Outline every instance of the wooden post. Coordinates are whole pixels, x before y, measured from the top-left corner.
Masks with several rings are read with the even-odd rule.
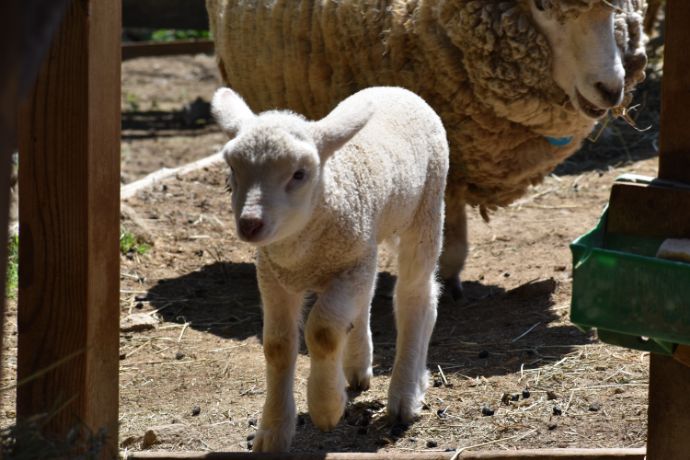
[[[685,52],[690,46],[690,0],[668,0],[666,4],[666,30],[660,132],[659,177],[662,181],[646,186],[637,184],[621,183],[614,185],[609,204],[607,232],[641,236],[690,238],[690,126],[686,112],[690,102],[690,75],[687,71]],[[686,460],[690,457],[690,368],[684,363],[688,358],[686,349],[681,349],[675,358],[654,354],[650,357],[650,373],[647,460]],[[658,308],[664,308],[660,298]]]
[[[688,120],[688,103],[690,103],[690,74],[687,63],[687,51],[690,44],[690,29],[687,22],[690,18],[690,3],[686,0],[668,0],[666,7],[666,25],[664,55],[660,128],[660,142],[659,177],[664,179],[680,181],[690,184],[690,124]]]
[[[664,60],[664,74],[662,84],[662,104],[661,109],[659,178],[673,180],[690,184],[690,126],[687,115],[687,108],[690,104],[690,75],[687,71],[686,53],[690,43],[690,30],[687,26],[690,19],[690,3],[686,0],[668,0],[666,7],[666,30]],[[684,460],[690,456],[690,367],[665,356],[652,355],[650,361],[650,373],[648,431],[647,460]],[[690,204],[676,208],[675,213],[690,213]],[[685,234],[684,238],[690,238],[690,234]]]
[[[104,429],[109,439],[101,458],[113,458],[117,453],[119,290],[120,53],[121,0],[72,0],[61,26],[46,57],[34,88],[20,114],[20,257],[17,416],[20,421],[36,414],[50,414],[44,434],[62,437],[72,428],[81,426],[95,434]]]

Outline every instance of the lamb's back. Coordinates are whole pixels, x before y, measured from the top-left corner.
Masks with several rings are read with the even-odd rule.
[[[439,117],[423,99],[408,90],[396,87],[377,87],[363,90],[347,100],[360,105],[366,99],[373,107],[373,116],[364,128],[347,144],[330,159],[327,165],[330,183],[326,190],[329,201],[328,206],[344,216],[349,216],[351,226],[358,233],[355,237],[364,237],[368,231],[379,241],[405,229],[414,219],[423,196],[444,188],[448,167],[448,146],[445,129]]]

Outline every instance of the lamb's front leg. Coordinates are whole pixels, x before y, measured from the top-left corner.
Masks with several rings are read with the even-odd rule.
[[[296,410],[293,391],[295,365],[298,348],[299,326],[303,294],[292,293],[283,288],[266,273],[258,273],[258,277],[262,300],[264,321],[263,332],[263,345],[266,362],[266,399],[259,429],[254,440],[253,452],[275,452],[288,450],[295,430]]]
[[[368,327],[368,321],[362,322],[362,314],[368,315],[376,273],[375,254],[371,259],[344,273],[330,283],[328,290],[320,295],[309,316],[305,330],[305,338],[309,350],[311,366],[307,398],[310,417],[315,425],[322,430],[328,431],[334,428],[342,417],[347,400],[346,387],[348,383],[344,371],[343,358],[348,335],[357,327]],[[348,359],[348,372],[355,376],[358,384],[370,375],[371,355],[369,350],[358,359]],[[360,331],[368,337],[368,332]]]

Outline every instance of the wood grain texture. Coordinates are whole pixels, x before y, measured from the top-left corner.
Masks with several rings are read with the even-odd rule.
[[[647,460],[686,460],[690,455],[690,399],[688,391],[690,387],[690,368],[670,357],[652,354],[650,361],[650,378],[649,399]]]
[[[171,42],[148,42],[126,43],[122,45],[122,59],[126,60],[140,57],[153,56],[163,56],[189,54],[212,54],[214,51],[214,42],[211,40],[179,40]]]
[[[280,460],[449,460],[453,459],[460,460],[644,460],[645,454],[645,449],[538,449],[534,450],[486,451],[468,451],[457,454],[453,452],[414,452],[338,453],[294,453],[260,454],[237,452],[135,452],[127,455],[126,460],[261,460],[265,459]]]
[[[615,183],[612,188],[610,197],[606,231],[610,233],[650,237],[671,238],[690,238],[690,188],[651,184],[650,185],[631,183]]]
[[[82,423],[95,434],[103,428],[109,437],[108,449],[103,451],[104,458],[113,457],[117,444],[118,385],[119,261],[120,16],[121,6],[118,0],[73,0],[42,67],[29,99],[20,112],[20,227],[21,231],[18,329],[18,380],[32,379],[17,388],[17,418],[22,419],[41,413],[52,414],[45,434],[62,436],[77,423]],[[36,372],[51,369],[34,379]]]
[[[679,345],[674,353],[674,359],[688,367],[690,367],[690,346],[684,345]]]
[[[690,18],[690,2],[686,0],[668,0],[666,7],[666,19],[664,61],[664,75],[662,83],[662,93],[660,127],[660,145],[659,178],[674,180],[690,183],[690,137],[687,112],[690,105],[690,71],[688,73],[687,52],[690,47],[690,28],[687,23]]]
[[[686,113],[690,100],[690,75],[687,71],[686,53],[690,45],[690,3],[686,0],[668,0],[666,7],[666,28],[660,135],[659,178],[667,180],[674,180],[690,184],[690,128]],[[690,368],[670,357],[652,355],[650,361],[650,373],[647,460],[685,460],[690,457],[690,374]],[[673,221],[677,215],[688,212],[688,198],[678,198],[682,192],[677,192],[675,200],[658,202],[658,206],[667,211],[666,220]],[[682,234],[674,235],[669,234],[665,237],[690,237],[685,227],[674,230]],[[645,225],[654,226],[658,224],[645,219]],[[666,216],[660,215],[661,220]]]

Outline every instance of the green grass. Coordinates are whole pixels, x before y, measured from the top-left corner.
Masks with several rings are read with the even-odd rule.
[[[137,95],[132,93],[126,92],[124,96],[126,104],[128,111],[139,111],[140,107],[139,100]]]
[[[151,41],[165,42],[179,40],[206,39],[210,38],[209,30],[189,30],[167,29],[161,29],[153,32],[151,36]]]
[[[8,246],[8,257],[7,272],[6,293],[9,298],[15,298],[18,285],[18,270],[19,248],[19,239],[18,235],[13,235],[9,237]]]
[[[135,235],[128,231],[123,229],[120,234],[120,252],[124,255],[134,253],[142,255],[148,252],[152,248],[149,244],[138,241]]]

